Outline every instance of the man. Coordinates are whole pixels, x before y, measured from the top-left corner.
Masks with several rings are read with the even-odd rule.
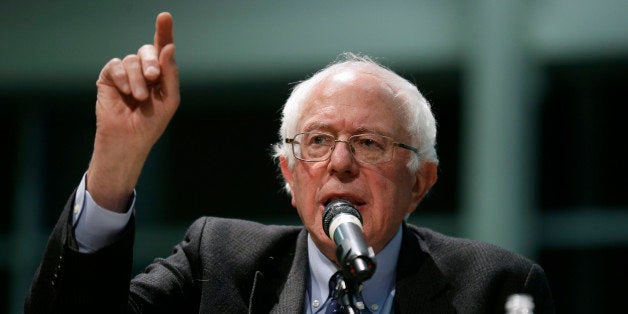
[[[178,76],[175,62],[171,15],[163,13],[157,17],[154,44],[141,47],[137,54],[109,61],[103,68],[98,79],[97,124],[93,153],[87,173],[66,207],[54,231],[26,302],[26,312],[95,312],[236,313],[247,312],[268,313],[324,313],[335,302],[330,294],[329,282],[338,269],[334,245],[322,228],[322,213],[328,203],[342,198],[355,205],[363,218],[365,239],[377,255],[377,270],[371,279],[366,281],[360,294],[364,312],[399,313],[502,313],[508,296],[518,292],[533,295],[537,313],[552,312],[552,302],[545,275],[539,266],[517,255],[489,245],[449,237],[404,223],[436,181],[435,121],[428,104],[415,87],[397,75],[366,58],[355,57],[328,67],[297,86],[285,104],[276,155],[292,201],[305,227],[266,226],[251,222],[207,217],[197,220],[168,258],[155,260],[142,274],[130,280],[134,225],[133,206],[135,184],[151,148],[164,131],[179,104]]]

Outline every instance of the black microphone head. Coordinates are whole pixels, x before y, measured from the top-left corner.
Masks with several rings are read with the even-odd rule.
[[[355,206],[349,202],[340,198],[339,200],[335,200],[326,205],[325,209],[323,213],[322,220],[323,228],[327,236],[331,238],[329,227],[336,216],[340,214],[349,214],[357,217],[361,224],[363,222],[361,215]]]

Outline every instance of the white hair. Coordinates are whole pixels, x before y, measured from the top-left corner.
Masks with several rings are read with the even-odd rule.
[[[371,58],[350,53],[345,53],[340,56],[339,61],[334,62],[318,72],[308,79],[297,84],[293,89],[283,108],[281,122],[281,127],[279,131],[279,142],[274,145],[274,158],[285,157],[288,161],[289,167],[294,167],[295,161],[290,145],[285,142],[285,138],[291,138],[299,132],[297,125],[301,116],[301,111],[319,84],[335,74],[348,70],[372,75],[379,79],[392,93],[393,98],[404,115],[407,119],[401,123],[406,123],[405,130],[410,137],[410,142],[405,144],[417,147],[419,151],[418,157],[415,153],[408,163],[408,169],[412,172],[418,171],[420,167],[420,161],[438,163],[436,148],[436,122],[429,103],[418,90],[417,87],[391,70],[372,60]]]

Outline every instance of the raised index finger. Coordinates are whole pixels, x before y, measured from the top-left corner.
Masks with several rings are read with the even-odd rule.
[[[154,40],[154,45],[159,53],[163,47],[170,43],[173,43],[173,23],[172,16],[167,12],[163,12],[158,15],[156,20]]]

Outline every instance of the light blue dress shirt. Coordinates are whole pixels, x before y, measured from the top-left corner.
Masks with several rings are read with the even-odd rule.
[[[399,253],[401,245],[402,231],[401,226],[391,241],[387,244],[385,248],[376,255],[377,269],[373,276],[368,280],[364,282],[362,293],[362,297],[368,312],[375,313],[392,313],[395,290],[396,268]],[[310,274],[306,291],[305,306],[304,312],[313,314],[324,313],[329,302],[329,288],[328,284],[331,277],[339,268],[321,252],[312,240],[310,235],[308,235],[308,257],[310,270]]]
[[[75,238],[79,247],[79,252],[86,253],[90,253],[96,251],[117,240],[124,230],[127,225],[134,210],[135,200],[135,190],[132,197],[132,201],[126,213],[119,213],[104,209],[97,204],[86,190],[86,175],[84,175],[75,194],[75,201],[73,209],[72,218]]]

